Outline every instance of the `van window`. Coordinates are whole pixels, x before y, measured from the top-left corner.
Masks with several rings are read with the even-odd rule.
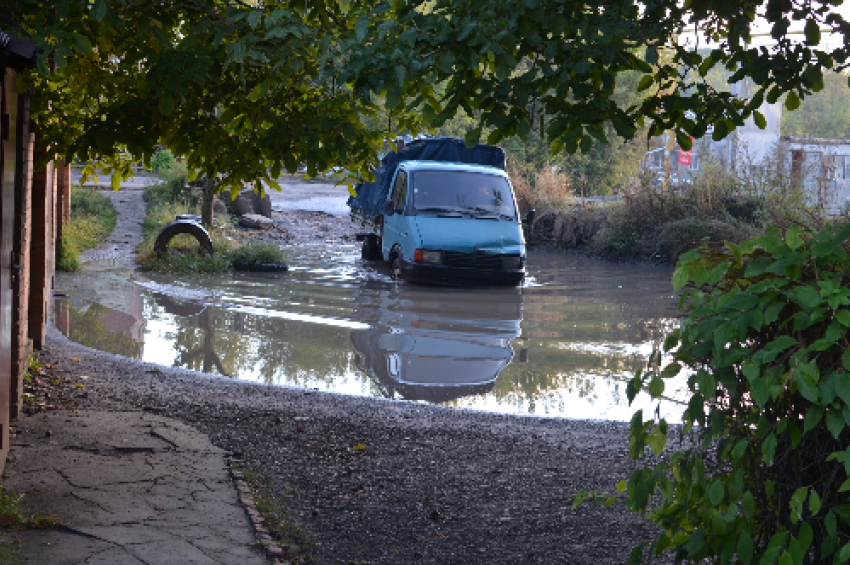
[[[415,214],[446,211],[457,211],[475,214],[495,214],[505,218],[516,219],[516,212],[511,187],[505,176],[467,171],[434,170],[413,171],[412,181],[413,193],[411,203]]]
[[[406,171],[402,170],[397,173],[393,190],[393,196],[394,208],[398,211],[404,211],[407,198],[407,175]]]

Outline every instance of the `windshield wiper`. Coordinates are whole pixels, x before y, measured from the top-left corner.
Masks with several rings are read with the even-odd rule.
[[[450,213],[455,213],[462,214],[466,212],[465,210],[458,208],[447,207],[433,206],[428,206],[424,207],[416,207],[416,212],[427,212]]]
[[[480,214],[475,217],[478,219],[505,219],[512,220],[516,219],[513,216],[495,211],[483,208],[477,207],[469,207],[464,209]]]

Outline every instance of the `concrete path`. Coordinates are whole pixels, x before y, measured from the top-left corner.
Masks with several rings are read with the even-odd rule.
[[[171,419],[140,412],[60,412],[21,418],[17,423],[18,435],[14,437],[3,480],[4,487],[25,495],[25,507],[30,512],[59,517],[60,529],[22,532],[21,562],[37,564],[108,564],[115,565],[166,564],[264,564],[268,562],[256,550],[254,536],[244,508],[239,503],[222,450],[212,445],[206,436],[191,427]]]

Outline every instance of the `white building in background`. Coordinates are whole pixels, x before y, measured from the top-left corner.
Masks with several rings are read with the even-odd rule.
[[[782,103],[778,102],[773,104],[764,102],[759,110],[766,120],[766,129],[759,129],[752,117],[723,140],[716,142],[711,139],[711,128],[703,139],[695,140],[693,151],[684,153],[677,145],[670,153],[671,186],[689,183],[699,174],[706,159],[710,157],[735,168],[744,166],[757,168],[768,162],[777,158],[777,152],[781,147],[782,156],[792,177],[797,176],[806,189],[810,202],[824,208],[829,213],[840,213],[850,208],[850,139],[829,139],[789,136],[781,136]],[[660,140],[661,147],[646,153],[647,167],[658,172],[660,179],[663,174],[666,140],[666,136]],[[731,90],[742,90],[741,95],[747,96],[746,87]]]

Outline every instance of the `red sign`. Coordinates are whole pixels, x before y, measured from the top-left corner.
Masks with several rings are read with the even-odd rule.
[[[678,162],[681,164],[689,166],[692,164],[693,153],[693,149],[686,151],[680,147]],[[693,144],[693,137],[691,137],[691,141]]]

